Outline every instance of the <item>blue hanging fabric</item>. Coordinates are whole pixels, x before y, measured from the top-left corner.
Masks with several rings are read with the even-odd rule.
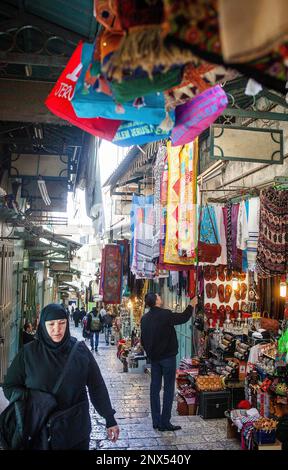
[[[81,60],[82,66],[81,73],[76,85],[74,95],[72,99],[72,105],[77,116],[88,118],[104,117],[110,119],[119,119],[123,121],[131,121],[142,122],[158,126],[167,131],[167,126],[171,129],[175,121],[174,110],[167,113],[165,109],[165,101],[163,93],[153,93],[126,103],[118,104],[114,101],[112,97],[96,90],[93,86],[87,87],[85,83],[85,75],[93,59],[94,44],[83,43],[82,56]]]
[[[125,147],[133,145],[142,145],[147,143],[164,139],[169,138],[171,131],[163,131],[160,127],[150,124],[146,124],[142,122],[134,122],[124,121],[119,127],[114,137],[112,142],[119,146],[123,146]]]
[[[213,206],[205,206],[202,210],[202,217],[200,233],[200,240],[203,242],[207,243],[214,244],[218,243],[220,239],[216,219],[215,210]],[[217,240],[215,237],[214,231],[215,230],[217,236]],[[211,218],[212,219],[214,227],[214,230],[211,222]],[[209,213],[210,211],[210,215],[209,217]]]

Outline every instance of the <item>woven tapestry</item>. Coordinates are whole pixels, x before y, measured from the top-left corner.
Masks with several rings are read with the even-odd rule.
[[[103,302],[110,304],[121,304],[122,282],[122,259],[120,247],[119,245],[110,244],[105,246],[104,251],[104,261],[103,284]]]

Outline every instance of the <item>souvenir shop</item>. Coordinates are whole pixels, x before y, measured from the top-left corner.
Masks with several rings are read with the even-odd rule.
[[[284,428],[288,404],[287,353],[288,194],[287,177],[287,89],[287,20],[287,1],[277,0],[277,7],[267,0],[263,9],[257,7],[258,2],[214,0],[158,0],[154,2],[130,1],[95,2],[94,14],[99,25],[94,43],[80,42],[46,102],[49,109],[62,118],[94,135],[124,147],[133,146],[144,154],[149,153],[149,145],[157,143],[151,161],[128,178],[125,192],[120,182],[112,196],[124,194],[131,198],[131,240],[111,240],[102,251],[100,290],[104,303],[120,305],[126,288],[133,306],[133,322],[137,330],[144,310],[144,297],[148,289],[160,293],[167,308],[182,311],[196,294],[200,300],[191,322],[177,328],[179,347],[177,380],[178,392],[178,410],[180,414],[198,414],[206,418],[226,418],[229,430],[241,438],[243,449],[275,444],[276,428],[280,440],[279,421]],[[132,338],[131,313],[127,304],[122,313],[126,337],[119,340],[117,354],[127,370],[144,359],[137,336]],[[216,185],[203,183],[208,171],[212,180],[217,172]],[[140,188],[149,171],[150,185]],[[213,197],[224,190],[225,199]],[[276,10],[278,20],[270,21]],[[276,178],[266,179],[268,172]],[[223,181],[230,174],[230,183]]]

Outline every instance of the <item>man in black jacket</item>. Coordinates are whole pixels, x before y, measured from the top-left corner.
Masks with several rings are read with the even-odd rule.
[[[183,313],[174,313],[170,310],[161,308],[162,304],[161,298],[158,294],[148,293],[145,298],[145,304],[151,309],[141,318],[141,341],[147,355],[151,361],[151,376],[150,399],[153,428],[162,431],[174,431],[182,428],[179,426],[175,426],[170,423],[172,407],[175,389],[176,367],[176,357],[178,353],[178,342],[174,326],[186,323],[192,317],[193,309],[197,303],[197,298],[192,299],[191,304],[187,307]],[[162,384],[162,376],[164,379],[164,389],[162,413],[160,407],[160,392]]]

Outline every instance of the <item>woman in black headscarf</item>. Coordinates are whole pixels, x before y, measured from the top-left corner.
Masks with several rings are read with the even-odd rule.
[[[78,340],[70,336],[68,316],[63,306],[56,304],[49,304],[42,311],[35,341],[24,346],[14,359],[7,372],[3,385],[3,389],[5,396],[9,401],[14,392],[31,390],[51,393],[64,368],[73,347]],[[80,403],[84,404],[74,426],[70,427],[63,449],[89,449],[89,443],[91,428],[89,412],[89,404],[86,389],[87,385],[91,401],[97,412],[106,419],[106,425],[109,438],[115,442],[119,434],[119,429],[114,417],[115,412],[112,408],[107,389],[98,366],[93,356],[84,343],[80,342],[73,356],[73,361],[67,369],[65,377],[56,395],[57,405],[57,411],[66,410]]]

